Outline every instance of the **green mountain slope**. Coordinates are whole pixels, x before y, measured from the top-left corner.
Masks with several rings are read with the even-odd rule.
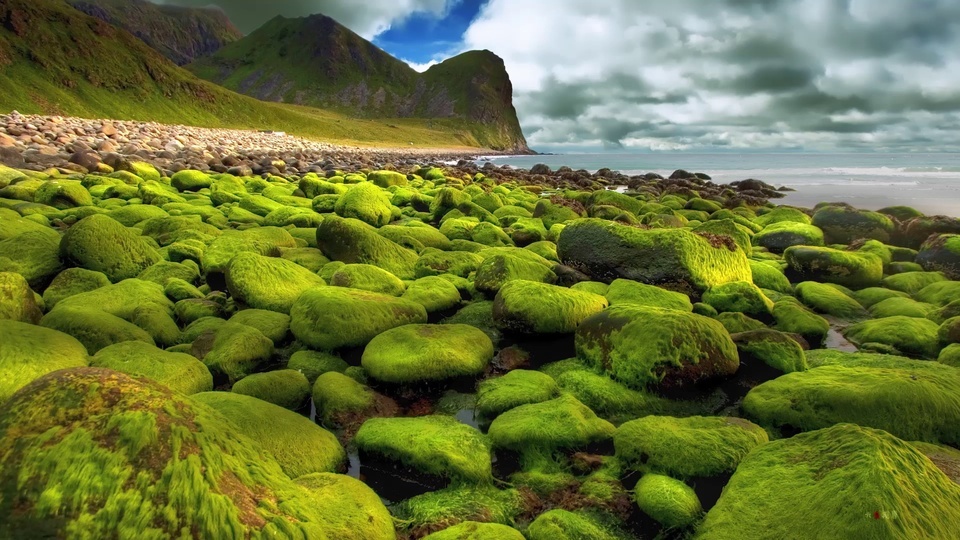
[[[199,126],[281,130],[297,135],[334,142],[386,146],[455,147],[485,147],[473,134],[478,127],[470,122],[456,120],[388,119],[354,119],[339,113],[298,106],[264,102],[232,92],[197,77],[176,65],[129,33],[72,8],[62,0],[0,0],[0,113],[15,109],[21,112],[177,123]]]
[[[242,33],[234,26],[223,11],[215,8],[203,8],[199,9],[156,4],[143,0],[66,0],[73,6],[83,12],[126,30],[140,39],[178,65],[184,65],[198,58],[212,54],[225,45],[243,37]]]
[[[186,67],[195,74],[232,90],[264,100],[315,106],[336,110],[357,117],[384,117],[454,119],[474,123],[472,133],[484,146],[507,150],[522,151],[527,149],[512,102],[512,88],[501,58],[488,51],[472,51],[450,59],[421,74],[330,18],[322,15],[291,19],[277,17],[249,35]]]

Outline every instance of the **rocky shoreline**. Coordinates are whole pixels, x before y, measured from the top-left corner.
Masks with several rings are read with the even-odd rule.
[[[342,148],[261,134],[8,115],[0,142],[0,172],[0,493],[0,535],[219,537],[227,530],[249,537],[454,540],[470,538],[537,540],[693,537],[698,539],[811,537],[960,538],[960,220],[899,206],[871,212],[840,203],[801,208],[772,204],[781,192],[755,178],[718,186],[707,174],[680,170],[667,177],[535,167],[527,171],[472,163],[468,156]]]

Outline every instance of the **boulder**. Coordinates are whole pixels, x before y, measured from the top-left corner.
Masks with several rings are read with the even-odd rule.
[[[414,267],[418,257],[416,253],[378,234],[375,228],[357,219],[327,216],[317,229],[317,243],[323,254],[332,260],[349,264],[353,263],[370,264],[380,267],[401,279],[413,279],[415,275]]]
[[[0,333],[3,337],[3,345],[0,349],[0,405],[19,389],[45,374],[62,369],[87,366],[89,361],[87,351],[84,345],[70,335],[54,330],[18,321],[0,319]]]
[[[104,273],[113,282],[136,277],[145,269],[161,260],[156,250],[151,247],[136,233],[110,218],[102,215],[92,215],[79,221],[65,233],[60,243],[60,255],[63,260],[73,265]]]
[[[286,409],[297,410],[302,407],[310,396],[311,386],[305,375],[294,369],[282,369],[267,372],[248,375],[234,384],[231,391],[235,393],[251,396]]]
[[[213,378],[205,365],[194,357],[188,354],[165,351],[147,343],[139,341],[127,341],[114,344],[101,349],[90,361],[90,366],[112,369],[133,376],[146,377],[186,395],[213,390]]]
[[[366,345],[362,357],[362,366],[372,378],[388,383],[403,384],[428,381],[438,381],[481,374],[493,357],[494,348],[490,338],[481,330],[469,325],[457,324],[432,325],[426,324],[409,324],[384,331],[375,337]]]
[[[235,300],[254,308],[274,311],[288,315],[293,304],[302,293],[311,288],[325,286],[324,280],[314,273],[290,261],[275,257],[267,257],[251,252],[242,252],[232,259],[226,269],[225,278],[227,289]]]
[[[837,250],[824,247],[795,246],[784,251],[784,259],[788,265],[787,275],[793,281],[812,281],[833,283],[857,289],[878,286],[883,276],[883,263],[879,256],[869,253]]]
[[[513,280],[503,284],[496,296],[493,308],[493,317],[499,329],[507,331],[528,334],[556,334],[573,333],[583,320],[607,308],[607,299],[602,296],[591,293],[543,283],[523,280]]]

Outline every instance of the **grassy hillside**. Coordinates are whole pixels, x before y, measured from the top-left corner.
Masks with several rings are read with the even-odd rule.
[[[71,5],[89,15],[102,19],[131,33],[178,65],[184,65],[200,57],[214,53],[223,46],[244,37],[242,33],[232,24],[226,14],[219,9],[203,8],[199,9],[168,5],[159,5],[143,0],[67,0]]]
[[[15,109],[23,113],[38,113],[178,123],[198,126],[280,130],[320,140],[378,146],[408,146],[410,142],[419,147],[461,147],[482,146],[472,133],[474,126],[467,122],[402,119],[359,120],[334,112],[296,106],[262,102],[227,90],[203,80],[180,68],[127,32],[75,10],[62,0],[3,0],[0,4],[0,113]]]
[[[512,87],[501,59],[489,51],[474,51],[452,58],[421,74],[327,16],[315,15],[309,17],[293,19],[277,17],[249,35],[186,67],[195,74],[232,90],[264,100],[324,107],[357,117],[400,117],[460,120],[469,123],[472,136],[482,145],[500,149],[523,150],[526,146],[512,102]]]

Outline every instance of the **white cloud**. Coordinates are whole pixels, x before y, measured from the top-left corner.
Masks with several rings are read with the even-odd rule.
[[[319,0],[315,6],[315,12],[320,12],[332,17],[366,39],[370,40],[389,29],[394,25],[400,23],[415,14],[426,14],[442,19],[459,0]]]
[[[439,61],[435,60],[431,60],[425,63],[418,63],[410,60],[402,59],[405,62],[412,68],[416,71],[422,73],[431,67],[439,63]]]

